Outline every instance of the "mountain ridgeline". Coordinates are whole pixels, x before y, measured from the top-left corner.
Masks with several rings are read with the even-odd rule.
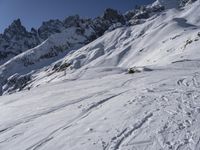
[[[162,11],[172,3],[170,1],[174,1],[173,3],[177,2],[179,6],[184,6],[189,3],[197,0],[177,0],[179,1],[170,0],[169,2],[162,0],[158,0],[156,5],[149,7],[141,6],[124,14],[120,14],[117,10],[110,9],[106,9],[102,16],[98,17],[94,19],[84,19],[79,17],[78,15],[70,16],[63,20],[56,19],[43,22],[41,26],[37,29],[32,28],[31,31],[27,31],[25,27],[21,23],[20,19],[14,20],[12,24],[7,28],[5,29],[3,34],[0,34],[0,64],[15,56],[19,54],[40,44],[47,39],[52,35],[59,33],[71,27],[76,27],[78,32],[83,35],[87,28],[91,28],[93,30],[93,34],[89,37],[87,43],[88,43],[97,38],[103,35],[105,31],[109,29],[109,27],[118,25],[118,27],[125,24],[134,25],[139,23],[139,19],[145,19],[149,18],[151,13],[159,12]]]
[[[109,29],[112,26],[120,26],[124,25],[133,18],[136,20],[135,23],[139,20],[136,19],[145,19],[149,17],[149,13],[154,12],[160,11],[164,8],[156,6],[150,9],[145,10],[145,6],[132,11],[128,12],[124,15],[120,14],[117,10],[110,9],[106,9],[103,15],[94,19],[85,19],[81,18],[77,15],[68,17],[62,21],[57,19],[55,20],[50,20],[42,23],[42,25],[37,29],[32,28],[30,32],[26,30],[26,29],[21,23],[20,19],[14,20],[12,24],[7,28],[5,30],[3,34],[0,34],[0,64],[4,63],[9,59],[19,54],[40,44],[47,39],[52,35],[63,32],[65,30],[73,27],[76,28],[76,32],[83,35],[85,34],[86,30],[90,28],[92,33],[87,39],[86,43],[88,43],[99,37],[103,35],[105,31]]]

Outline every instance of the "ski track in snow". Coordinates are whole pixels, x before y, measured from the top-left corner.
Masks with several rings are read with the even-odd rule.
[[[116,136],[118,137],[113,138],[111,143],[113,143],[115,144],[111,144],[110,148],[108,149],[111,150],[118,150],[126,139],[133,134],[134,131],[141,128],[145,123],[146,122],[147,122],[149,118],[153,116],[153,115],[151,112],[150,114],[146,116],[143,118],[142,119],[142,120],[137,122],[132,128],[128,130],[127,128],[124,130],[118,135]]]
[[[86,117],[91,113],[92,113],[92,110],[98,107],[111,99],[116,97],[128,91],[125,91],[118,94],[113,95],[106,98],[98,101],[94,104],[93,104],[88,108],[84,110],[83,111],[83,112],[76,117],[71,120],[66,124],[60,127],[53,131],[46,137],[41,140],[35,144],[26,149],[29,150],[36,150],[38,149],[48,142],[53,139],[53,135],[57,132],[59,131],[68,129],[71,126],[77,122],[75,121],[80,121],[80,120],[85,118]],[[41,117],[43,117],[50,114],[65,108],[66,107],[79,103],[87,99],[95,96],[96,97],[103,94],[109,93],[110,90],[101,91],[101,92],[94,93],[88,96],[86,96],[82,98],[65,103],[67,104],[62,104],[58,106],[53,107],[48,110],[41,113],[36,114],[22,119],[18,122],[14,123],[11,125],[7,127],[0,130],[0,135],[3,134],[4,134],[9,131],[12,130],[17,127],[23,125]],[[122,85],[112,88],[112,90],[115,89],[123,87],[126,83],[128,81],[125,81]],[[15,138],[15,136],[12,136],[12,137],[6,140],[0,142],[1,143],[7,142]]]
[[[96,108],[100,105],[101,105],[107,101],[124,93],[125,92],[121,93],[120,93],[116,95],[114,95],[105,99],[104,99],[93,105],[75,118],[65,125],[57,129],[48,135],[49,136],[45,138],[40,141],[34,145],[26,149],[29,150],[36,150],[40,148],[41,146],[45,144],[49,141],[53,139],[53,134],[54,134],[59,131],[61,130],[65,130],[69,128],[75,123],[77,122],[75,121],[80,121],[80,120],[85,118],[86,117],[91,113],[92,113],[92,110]]]
[[[167,74],[168,70],[164,69],[145,73],[140,73],[133,75],[123,74],[116,78],[117,82],[107,89],[94,92],[77,99],[73,99],[51,107],[44,111],[40,112],[32,112],[32,114],[15,121],[8,121],[11,123],[1,124],[0,137],[0,148],[9,149],[9,144],[15,143],[15,140],[19,140],[26,135],[26,126],[30,129],[29,125],[36,125],[40,122],[36,122],[42,118],[45,120],[52,115],[63,111],[67,108],[73,107],[75,105],[83,105],[83,109],[72,117],[60,124],[48,130],[47,134],[43,135],[39,138],[30,143],[24,143],[20,149],[16,145],[16,149],[36,150],[45,149],[56,149],[56,144],[52,147],[52,143],[59,141],[62,134],[68,134],[68,132],[75,129],[80,131],[80,125],[84,122],[89,120],[93,115],[96,116],[101,112],[106,110],[109,105],[112,104],[113,110],[122,115],[126,109],[129,113],[128,121],[123,114],[121,120],[112,119],[108,122],[116,122],[112,129],[110,129],[106,138],[104,133],[98,135],[99,139],[103,138],[103,145],[96,149],[109,150],[148,149],[178,149],[183,150],[187,148],[198,150],[199,146],[199,136],[200,130],[195,126],[199,124],[200,104],[198,100],[200,96],[199,83],[200,77],[197,70],[185,76],[180,69],[180,76],[175,77],[171,74]],[[90,142],[84,144],[87,145],[74,145],[74,149],[78,149],[81,147],[84,149],[90,149]],[[4,102],[15,94],[5,97],[4,96],[0,107],[4,106]],[[21,92],[26,96],[19,101],[19,103],[23,102],[30,93],[28,92]],[[85,90],[84,83],[88,82],[92,85],[93,80],[88,80],[79,86]],[[5,103],[5,106],[16,105],[17,101],[10,103]],[[74,138],[78,135],[84,137],[83,133],[75,132]],[[113,77],[108,77],[100,79],[109,81]],[[123,122],[128,122],[130,122],[121,126]],[[41,131],[35,134],[39,136]],[[76,92],[75,90],[71,89],[71,92]],[[162,74],[162,76],[157,76],[157,74]],[[92,128],[90,132],[94,132]],[[195,129],[194,133],[191,129]],[[143,138],[142,134],[146,135]],[[79,82],[78,80],[72,82]],[[114,131],[115,128],[119,130]],[[144,81],[146,82],[144,87]]]

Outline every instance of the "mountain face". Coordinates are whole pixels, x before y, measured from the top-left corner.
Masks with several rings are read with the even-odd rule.
[[[89,36],[88,42],[90,42],[96,38],[100,36],[113,24],[119,22],[124,23],[123,17],[116,11],[111,9],[107,9],[102,17],[97,18],[93,20],[89,19],[82,19],[78,16],[73,16],[67,17],[64,21],[56,20],[50,20],[46,22],[42,22],[44,23],[37,29],[32,28],[30,32],[27,31],[24,26],[22,26],[20,19],[15,20],[4,32],[3,34],[0,34],[0,64],[4,63],[9,59],[19,54],[40,44],[52,35],[58,33],[60,33],[65,30],[72,27],[76,27],[78,31],[79,29],[80,34],[82,34],[89,28],[91,28],[94,32],[94,36],[93,34],[90,38]]]
[[[64,21],[56,20],[45,21],[42,26],[29,32],[22,26],[19,20],[12,24],[9,33],[0,35],[2,43],[6,42],[6,37],[22,46],[25,39],[29,39],[29,44],[38,40],[39,44],[30,49],[25,49],[21,52],[14,49],[9,50],[15,52],[3,57],[6,62],[0,65],[0,114],[0,149],[5,150],[130,150],[200,150],[200,50],[200,1],[159,0],[150,5],[138,7],[134,10],[130,10],[123,15],[112,9],[107,9],[102,16],[92,19],[83,19],[76,15],[67,17]],[[14,40],[17,35],[18,41]]]

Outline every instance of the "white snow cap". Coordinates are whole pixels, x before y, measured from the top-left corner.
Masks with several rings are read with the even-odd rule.
[[[177,8],[179,5],[179,1],[177,0],[157,0],[152,4],[155,5],[160,5],[165,6],[166,9],[175,8]]]

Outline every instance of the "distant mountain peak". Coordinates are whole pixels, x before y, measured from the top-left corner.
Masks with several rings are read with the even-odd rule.
[[[116,10],[109,8],[108,8],[104,11],[103,18],[106,20],[108,20],[112,22],[124,22],[124,19],[122,15]]]
[[[22,24],[21,25],[21,21],[18,17],[18,19],[14,20],[12,24],[10,25],[16,25],[21,26]]]
[[[26,30],[26,29],[22,24],[20,19],[15,19],[17,20],[14,20],[11,24],[7,29],[7,30],[12,29],[19,29]],[[6,30],[5,29],[5,31],[6,31]]]
[[[157,0],[152,4],[155,5],[161,5],[165,7],[166,9],[177,8],[182,7],[188,4],[197,1],[195,0]]]
[[[9,27],[5,29],[4,34],[8,39],[11,39],[13,36],[18,35],[23,35],[27,33],[27,30],[26,29],[22,24],[20,19],[17,19],[13,21]]]

